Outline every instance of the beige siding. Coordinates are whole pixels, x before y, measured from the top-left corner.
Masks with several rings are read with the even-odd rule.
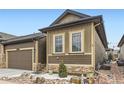
[[[85,59],[84,57],[88,54],[87,53],[91,55],[91,23],[87,23],[89,24],[84,24],[71,27],[61,29],[57,29],[52,31],[47,32],[47,52],[48,62],[49,64],[49,60],[51,63],[51,60],[50,61],[49,58],[50,55],[50,59],[52,59],[52,55],[53,57],[53,59],[55,58],[55,55],[53,53],[53,37],[55,34],[59,34],[64,33],[65,37],[64,35],[65,39],[65,52],[66,53],[62,54],[66,59],[66,56],[68,60],[70,59],[72,61],[69,55],[71,55],[70,51],[69,50],[69,43],[70,45],[69,38],[69,33],[75,31],[82,31],[84,34],[84,38],[83,36],[84,42],[83,46],[84,48],[84,53],[80,53],[80,54],[83,59],[79,58],[80,60],[80,64],[82,61],[82,65],[83,63],[86,64],[91,64],[91,60],[91,56],[88,57],[90,57],[88,60],[87,58]],[[73,57],[75,57],[79,56],[79,55],[75,53]],[[69,63],[73,63],[75,62],[71,62]],[[53,60],[52,61],[54,63],[53,61],[55,61]]]
[[[78,64],[87,65],[91,65],[91,55],[67,55],[65,56],[49,56],[49,64],[58,64],[62,62],[62,61],[66,64]]]
[[[124,44],[123,44],[120,49],[120,54],[119,58],[122,60],[124,60]]]
[[[105,49],[96,31],[95,32],[95,53],[96,55],[95,56],[96,62],[102,62],[105,57]]]
[[[23,48],[34,47],[35,43],[34,45],[34,42],[24,42],[26,43],[13,44],[9,45],[5,45],[5,49],[14,49]]]
[[[69,14],[65,16],[58,22],[55,24],[60,24],[70,22],[80,19],[81,18],[75,15]]]
[[[85,28],[84,37],[85,35],[84,40],[84,49],[85,53],[91,53],[91,32],[92,28],[91,30],[91,24],[87,24],[86,26],[85,24]]]
[[[52,31],[49,31],[47,35],[48,42],[47,40],[48,44],[47,48],[48,54],[52,54],[53,52],[53,35],[56,34],[65,33],[65,52],[66,54],[69,53],[69,32],[74,31],[79,31],[79,30],[83,31],[84,35],[84,53],[91,53],[91,24],[87,24],[83,25],[77,26],[66,28],[60,29]]]

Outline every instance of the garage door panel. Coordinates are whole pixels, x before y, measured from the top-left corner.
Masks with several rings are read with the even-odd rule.
[[[22,69],[31,70],[32,68],[32,50],[19,50],[21,51],[17,50],[19,51],[12,51],[8,52],[8,67],[11,68]]]

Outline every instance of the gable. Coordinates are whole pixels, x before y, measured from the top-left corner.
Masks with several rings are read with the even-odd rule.
[[[81,18],[81,17],[71,14],[68,14],[66,15],[60,20],[56,23],[54,24],[61,24],[70,22],[75,21]]]
[[[67,9],[64,13],[57,18],[50,26],[56,25],[57,24],[61,24],[70,22],[75,21],[82,18],[91,17],[91,16],[84,14],[71,10]]]

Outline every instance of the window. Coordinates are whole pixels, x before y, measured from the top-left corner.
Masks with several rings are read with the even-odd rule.
[[[73,33],[72,36],[72,52],[79,51],[81,51],[81,32],[79,33]]]
[[[75,53],[79,52],[83,52],[83,50],[82,45],[83,47],[82,43],[83,45],[82,40],[83,42],[82,37],[82,32],[71,32],[70,37],[70,52],[77,52]]]
[[[64,51],[64,35],[62,34],[58,34],[60,35],[55,35],[54,38],[54,47],[53,45],[54,49],[54,53],[63,53]]]
[[[62,52],[62,36],[56,36],[55,39],[55,52]]]

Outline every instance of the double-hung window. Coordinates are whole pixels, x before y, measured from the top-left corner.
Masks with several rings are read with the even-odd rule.
[[[54,49],[54,53],[64,53],[64,35],[62,34],[57,34],[59,35],[54,35],[54,47],[53,45]]]
[[[82,39],[83,36],[81,31],[79,32],[71,32],[70,35],[70,52],[75,53],[83,52],[83,37]]]

